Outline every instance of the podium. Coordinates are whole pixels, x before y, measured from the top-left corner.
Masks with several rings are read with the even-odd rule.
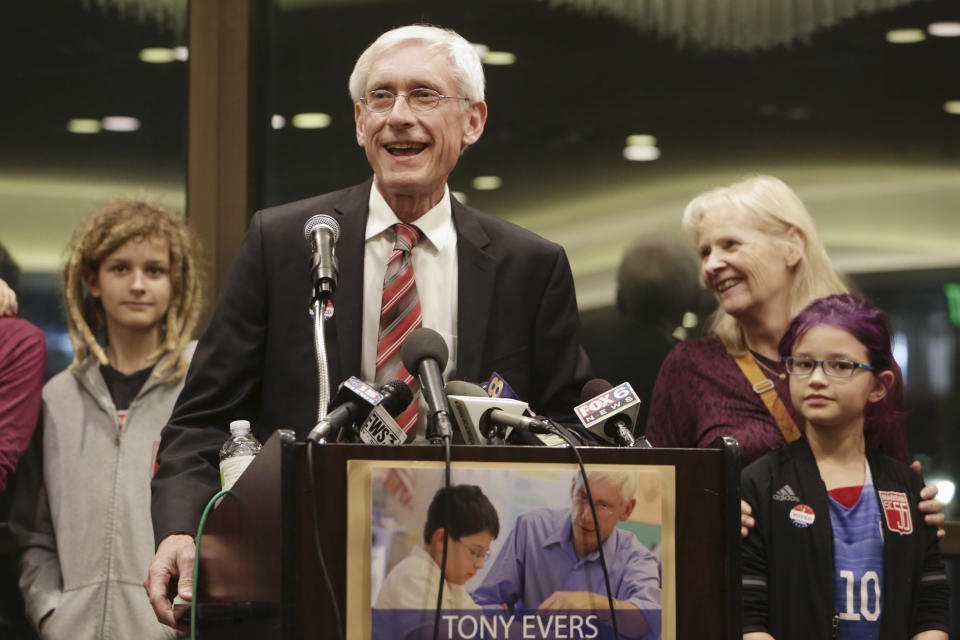
[[[296,443],[292,431],[276,431],[208,520],[201,539],[199,583],[194,589],[200,638],[275,638],[289,640],[304,638],[336,638],[333,606],[317,560],[305,444]],[[667,470],[673,484],[665,529],[671,530],[668,549],[673,566],[663,565],[664,617],[672,616],[673,626],[665,624],[663,638],[732,640],[741,637],[740,610],[739,533],[740,529],[739,448],[732,438],[718,438],[709,449],[633,449],[605,447],[578,448],[585,465],[614,465]],[[347,639],[364,637],[355,615],[347,619],[348,602],[357,603],[356,588],[348,589],[348,580],[362,580],[365,568],[348,559],[347,547],[357,548],[357,536],[348,542],[348,518],[357,505],[348,505],[348,469],[364,464],[443,464],[444,448],[436,445],[378,446],[355,444],[325,444],[314,447],[320,546],[340,611],[340,620],[347,620]],[[569,447],[452,446],[452,464],[518,466],[575,462]],[[365,603],[369,617],[369,592]]]

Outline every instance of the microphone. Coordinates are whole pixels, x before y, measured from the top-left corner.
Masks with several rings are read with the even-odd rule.
[[[445,388],[452,411],[467,444],[482,444],[484,439],[496,438],[500,440],[500,431],[515,429],[529,431],[542,434],[552,433],[551,426],[546,420],[528,417],[522,414],[528,409],[527,403],[513,399],[491,397],[478,385],[462,381],[451,381]],[[508,430],[503,436],[510,435]]]
[[[336,219],[326,214],[318,214],[309,218],[305,224],[303,233],[311,248],[310,269],[314,292],[314,299],[324,301],[329,300],[335,291],[338,283],[339,272],[338,263],[335,253],[335,245],[340,233],[340,226]]]
[[[574,408],[574,412],[588,430],[606,440],[622,447],[632,447],[637,445],[632,435],[632,428],[639,410],[640,400],[628,382],[624,382],[616,387],[604,379],[593,379],[585,384],[581,393],[582,403]]]
[[[381,385],[378,390],[383,396],[383,400],[373,408],[358,430],[358,437],[363,443],[372,444],[399,445],[411,439],[412,433],[406,433],[394,419],[403,412],[413,399],[413,393],[409,386],[403,381],[398,379],[391,379]]]
[[[341,430],[346,427],[352,429],[373,408],[385,398],[377,389],[365,382],[355,377],[351,377],[339,385],[337,393],[331,404],[334,408],[327,414],[327,421],[330,427],[328,437],[330,441],[336,441]]]
[[[449,415],[450,411],[443,389],[442,372],[448,361],[448,348],[442,337],[434,330],[422,327],[414,330],[405,339],[401,348],[401,355],[404,366],[408,372],[417,376],[420,382],[423,396],[428,406],[426,437],[432,444],[440,444],[443,440],[452,438],[452,428]]]

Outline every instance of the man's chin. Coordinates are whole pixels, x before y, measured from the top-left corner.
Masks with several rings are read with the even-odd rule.
[[[579,539],[575,541],[577,545],[584,548],[588,548],[588,553],[596,551],[598,546],[596,537],[593,531],[582,531]]]

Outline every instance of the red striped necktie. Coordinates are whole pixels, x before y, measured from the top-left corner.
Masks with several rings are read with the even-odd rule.
[[[411,254],[413,248],[422,235],[415,226],[398,223],[392,226],[396,235],[395,246],[388,260],[384,278],[377,348],[375,382],[379,385],[392,378],[404,380],[416,395],[420,382],[402,366],[401,347],[406,336],[415,329],[422,326],[421,307],[417,290]],[[407,409],[396,418],[397,423],[408,435],[408,439],[412,439],[418,415],[419,403],[417,394]]]

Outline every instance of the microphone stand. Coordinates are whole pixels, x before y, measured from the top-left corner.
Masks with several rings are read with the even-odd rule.
[[[317,423],[306,438],[319,443],[326,443],[331,436],[332,425],[327,418],[328,407],[330,400],[330,390],[327,351],[326,349],[324,329],[325,313],[329,302],[326,296],[316,295],[320,292],[315,292],[309,314],[313,317],[314,341],[318,375],[318,394]]]

